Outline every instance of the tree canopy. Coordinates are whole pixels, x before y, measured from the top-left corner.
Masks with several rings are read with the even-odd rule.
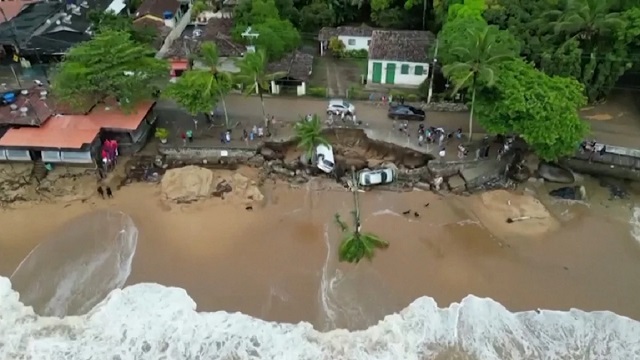
[[[89,19],[98,33],[107,31],[121,31],[129,33],[132,39],[143,44],[153,45],[157,38],[157,34],[156,29],[146,26],[135,26],[131,17],[121,15],[108,11],[104,12],[98,11],[90,11],[88,14]]]
[[[76,107],[82,106],[92,99],[101,100],[110,97],[116,98],[125,109],[130,108],[140,101],[153,98],[159,88],[168,78],[169,67],[166,61],[155,58],[155,52],[150,46],[134,41],[129,32],[107,30],[99,33],[91,40],[77,45],[69,51],[54,73],[52,81],[52,92],[61,101]]]
[[[589,102],[600,100],[605,97],[615,85],[621,75],[640,62],[635,55],[639,52],[640,18],[640,9],[635,1],[625,1],[617,2],[593,0],[576,0],[552,2],[545,0],[497,0],[498,6],[489,7],[484,15],[488,22],[508,30],[522,45],[522,55],[546,73],[550,75],[559,75],[576,79],[584,85]]]
[[[495,84],[491,89],[486,89],[478,95],[476,102],[476,110],[481,124],[488,132],[496,134],[514,134],[522,137],[540,158],[547,160],[554,160],[563,156],[574,154],[579,144],[587,133],[589,126],[579,118],[578,110],[587,103],[583,93],[583,87],[577,80],[556,76],[550,76],[538,70],[530,63],[519,59],[499,63]]]
[[[268,59],[273,60],[279,59],[284,55],[292,51],[298,47],[301,41],[300,35],[298,31],[290,20],[281,16],[275,0],[243,0],[236,8],[234,14],[234,36],[236,40],[246,42],[251,40],[243,39],[241,35],[250,26],[254,32],[260,35],[253,42],[257,48],[265,50]]]
[[[318,145],[329,145],[329,143],[322,133],[322,123],[317,114],[314,114],[311,119],[302,118],[296,123],[294,128],[296,136],[298,140],[298,147],[302,149],[305,152],[308,159],[312,157],[313,153]]]
[[[192,115],[205,114],[206,117],[212,112],[219,101],[224,102],[224,96],[230,91],[232,84],[232,80],[230,74],[220,71],[218,68],[219,57],[217,48],[215,44],[211,42],[206,42],[201,45],[200,50],[196,57],[202,68],[198,69],[188,69],[175,83],[171,83],[164,91],[164,96],[174,100],[188,112]],[[229,122],[226,107],[224,105],[225,122],[229,129]]]

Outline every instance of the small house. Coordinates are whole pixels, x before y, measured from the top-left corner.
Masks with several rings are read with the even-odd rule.
[[[232,73],[237,73],[239,70],[236,65],[236,61],[242,57],[246,51],[246,47],[236,42],[232,38],[231,31],[233,27],[233,19],[229,18],[214,18],[207,19],[207,24],[203,26],[193,25],[187,25],[181,35],[172,42],[165,56],[171,62],[171,76],[175,78],[180,76],[188,67],[191,54],[196,54],[200,49],[202,42],[212,42],[216,44],[220,58],[218,65],[221,71]],[[197,69],[200,65],[196,60],[193,65]]]
[[[430,64],[428,56],[428,50],[435,38],[430,32],[420,31],[375,30],[372,35],[372,40],[369,53],[367,81],[371,84],[379,84],[412,87],[417,87],[428,77]]]
[[[16,120],[10,123],[13,127],[8,128],[0,138],[0,161],[15,161],[22,162],[41,161],[49,163],[83,164],[90,165],[94,164],[99,151],[102,137],[118,140],[120,152],[124,154],[140,150],[145,143],[156,118],[152,110],[154,102],[146,102],[139,105],[130,112],[125,113],[116,106],[112,107],[104,104],[96,105],[88,114],[76,115],[53,115],[52,111],[45,113],[40,108],[39,113],[30,107],[25,106],[18,108],[16,119],[25,119],[20,122]],[[0,112],[7,108],[14,112],[10,106],[0,106]],[[16,125],[34,125],[19,127]],[[44,120],[44,114],[49,116]],[[35,114],[28,114],[31,110]],[[47,105],[42,101],[43,106]]]
[[[344,43],[346,51],[361,50],[369,51],[372,38],[372,34],[375,29],[365,25],[357,27],[344,26],[335,28],[329,27],[323,27],[319,32],[318,37],[320,48],[320,55],[323,56],[327,53],[330,39],[336,37]]]
[[[307,84],[312,73],[313,63],[313,56],[295,50],[294,52],[285,56],[280,60],[267,64],[267,73],[283,73],[284,75],[271,81],[270,87],[273,94],[279,94],[289,92],[298,96],[302,96],[306,94]]]

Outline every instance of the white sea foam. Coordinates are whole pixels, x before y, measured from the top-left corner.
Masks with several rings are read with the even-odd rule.
[[[86,315],[61,318],[41,317],[21,303],[7,278],[0,278],[0,359],[68,360],[103,359],[141,360],[232,359],[391,359],[395,360],[432,359],[440,354],[441,358],[496,360],[515,359],[582,359],[623,360],[640,359],[640,323],[610,312],[552,311],[510,313],[501,305],[491,300],[468,296],[461,303],[440,309],[432,298],[422,297],[400,313],[388,316],[378,324],[363,331],[336,330],[324,333],[316,331],[307,322],[294,325],[262,321],[239,313],[197,313],[194,301],[181,289],[152,284],[141,284],[114,291]]]

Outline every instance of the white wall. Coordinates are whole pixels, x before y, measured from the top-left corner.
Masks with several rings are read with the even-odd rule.
[[[43,162],[48,163],[60,163],[83,164],[89,164],[93,162],[90,151],[42,151],[42,158]]]
[[[6,150],[4,149],[0,149],[0,161],[8,160],[7,159]]]
[[[6,149],[6,156],[7,160],[12,161],[31,161],[31,157],[30,156],[28,150],[20,150]]]
[[[373,63],[382,63],[381,84],[387,84],[386,73],[388,63],[394,63],[396,66],[395,72],[394,85],[407,86],[419,86],[428,77],[429,69],[429,64],[427,63],[404,62],[400,61],[390,61],[382,60],[378,61],[369,59],[368,64],[367,80],[369,84],[375,84],[373,81]],[[423,75],[415,75],[416,66],[423,66]],[[403,64],[405,65],[409,65],[409,70],[408,74],[401,74]]]
[[[338,37],[345,45],[345,50],[349,51],[356,50],[369,50],[369,42],[371,39],[371,37],[349,36],[339,35]],[[348,44],[351,39],[354,44],[352,45]]]

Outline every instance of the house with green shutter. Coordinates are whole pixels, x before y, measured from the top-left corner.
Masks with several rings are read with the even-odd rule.
[[[435,40],[434,34],[425,31],[374,30],[372,34],[371,43],[369,50],[368,69],[367,78],[368,84],[378,84],[402,87],[417,87],[428,77],[430,62],[428,55],[428,50]]]

